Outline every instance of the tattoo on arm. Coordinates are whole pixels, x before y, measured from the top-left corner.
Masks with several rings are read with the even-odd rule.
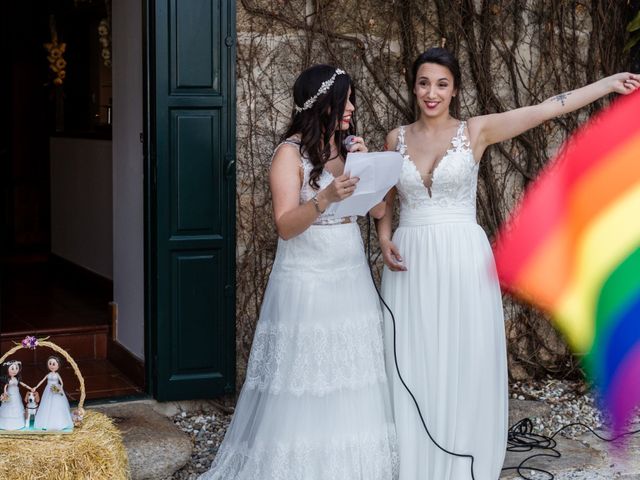
[[[567,98],[572,92],[568,92],[557,95],[550,100],[560,101],[559,102],[563,105],[561,106],[565,106],[565,102]]]

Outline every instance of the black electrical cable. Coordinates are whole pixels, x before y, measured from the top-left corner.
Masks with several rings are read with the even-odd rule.
[[[502,469],[503,471],[512,470],[516,470],[519,476],[526,480],[537,480],[525,475],[524,470],[540,473],[549,476],[543,480],[552,480],[556,477],[551,473],[543,469],[526,465],[530,460],[540,457],[561,458],[561,453],[556,449],[557,443],[554,438],[564,430],[573,427],[581,427],[587,430],[596,437],[605,442],[614,442],[623,437],[633,435],[640,433],[640,429],[623,433],[611,438],[603,437],[586,424],[579,422],[575,422],[564,426],[557,430],[549,437],[542,435],[533,433],[533,423],[529,418],[525,418],[513,425],[509,430],[507,451],[512,452],[525,452],[537,450],[547,450],[549,453],[537,453],[522,460],[518,466],[512,467],[506,467]]]
[[[440,445],[433,437],[427,426],[419,405],[413,393],[404,380],[400,371],[398,361],[396,347],[396,324],[394,314],[383,298],[374,278],[371,259],[371,219],[368,213],[367,215],[367,256],[369,268],[373,284],[376,291],[381,302],[389,313],[391,317],[393,326],[393,350],[395,367],[397,375],[405,389],[409,394],[412,399],[424,429],[432,443],[439,449],[449,455],[461,458],[469,458],[471,461],[470,466],[471,476],[472,480],[475,480],[474,471],[474,459],[473,455],[467,454],[462,454],[450,451]]]

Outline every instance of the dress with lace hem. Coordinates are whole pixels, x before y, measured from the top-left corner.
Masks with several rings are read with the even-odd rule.
[[[338,223],[312,225],[299,235],[287,240],[279,238],[275,258],[261,307],[247,368],[247,375],[237,403],[235,413],[211,468],[200,480],[396,480],[398,468],[397,446],[383,352],[382,315],[364,251],[361,233],[357,223]],[[301,202],[311,196],[306,172],[300,194]],[[320,179],[320,187],[326,187],[333,178],[325,171]],[[302,156],[302,168],[310,172],[309,165]]]

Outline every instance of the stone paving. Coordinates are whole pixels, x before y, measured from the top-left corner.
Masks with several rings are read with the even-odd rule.
[[[531,461],[528,465],[546,470],[554,474],[556,480],[610,480],[615,479],[640,480],[640,433],[627,438],[627,453],[621,458],[611,449],[612,445],[599,439],[585,429],[579,432],[575,431],[566,436],[560,434],[553,438],[558,443],[556,448],[561,454],[561,458],[540,457]],[[510,399],[510,425],[527,416],[535,422],[535,418],[549,418],[553,416],[553,405],[540,400],[526,400]],[[536,453],[548,453],[548,451],[541,450],[527,453],[507,453],[504,466],[516,466],[525,458]],[[538,480],[548,480],[549,476],[532,472],[524,468],[523,472],[527,478]],[[501,479],[517,479],[524,478],[513,471],[507,471],[502,474]],[[606,430],[596,429],[597,433],[607,439],[609,435]],[[631,430],[640,430],[640,421],[631,425]],[[583,421],[584,419],[577,415],[574,421]]]
[[[194,480],[210,466],[232,416],[232,402],[227,399],[223,402],[198,401],[158,403],[152,400],[112,404],[93,408],[101,411],[114,418],[123,435],[130,459],[132,480]],[[539,457],[527,465],[544,469],[554,474],[556,480],[640,480],[640,433],[628,438],[627,455],[620,459],[611,449],[611,445],[598,439],[588,432],[574,430],[565,436],[561,434],[555,437],[561,458]],[[576,391],[575,386],[562,382],[550,386],[546,384],[535,390],[521,386],[512,390],[510,401],[510,425],[525,417],[531,418],[536,432],[548,434],[559,426],[580,420],[592,426],[605,438],[608,433],[601,429],[601,415],[591,410],[592,399],[586,398],[590,394],[579,392],[573,396],[568,392]],[[549,453],[540,451],[527,453],[507,453],[504,466],[516,466],[526,457],[534,453]],[[524,478],[535,480],[548,480],[549,476],[535,473],[525,468],[523,472]],[[504,471],[500,480],[513,480],[523,478],[514,471]],[[638,419],[631,429],[640,429],[640,419]],[[536,390],[543,399],[536,400]]]

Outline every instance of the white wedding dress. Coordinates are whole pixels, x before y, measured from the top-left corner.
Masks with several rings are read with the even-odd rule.
[[[34,429],[52,430],[59,430],[72,429],[74,425],[71,416],[69,403],[60,380],[59,374],[55,372],[50,372],[47,376],[47,382],[34,421]]]
[[[0,429],[5,430],[18,430],[24,428],[25,424],[25,419],[24,408],[20,394],[19,387],[19,380],[15,377],[11,377],[8,382],[7,394],[9,398],[0,404]],[[0,393],[4,393],[4,388],[0,392]]]
[[[498,480],[505,455],[508,414],[506,350],[501,294],[495,275],[492,252],[485,233],[476,221],[476,196],[478,169],[465,134],[465,122],[461,122],[450,148],[434,171],[430,196],[415,165],[408,155],[404,137],[404,127],[400,127],[397,149],[405,158],[397,188],[401,204],[400,221],[393,239],[408,270],[403,272],[393,272],[385,268],[383,275],[382,295],[394,314],[396,325],[396,351],[401,375],[415,396],[432,435],[445,449],[475,456],[474,474],[476,480]],[[392,389],[392,401],[398,437],[401,480],[471,480],[469,459],[455,458],[437,449],[427,437],[412,400],[400,382],[394,364],[393,325],[389,314],[385,311],[385,346],[387,371]]]
[[[317,222],[301,234],[287,241],[279,239],[276,256],[264,297],[251,351],[245,383],[240,394],[233,419],[211,468],[201,479],[232,480],[396,480],[398,467],[395,435],[384,363],[381,311],[364,253],[360,231],[357,222],[342,223],[342,219],[333,220],[322,214]],[[306,202],[317,193],[307,185],[312,164],[302,157],[304,179],[299,201]],[[319,180],[320,188],[326,187],[334,178],[325,170]]]

